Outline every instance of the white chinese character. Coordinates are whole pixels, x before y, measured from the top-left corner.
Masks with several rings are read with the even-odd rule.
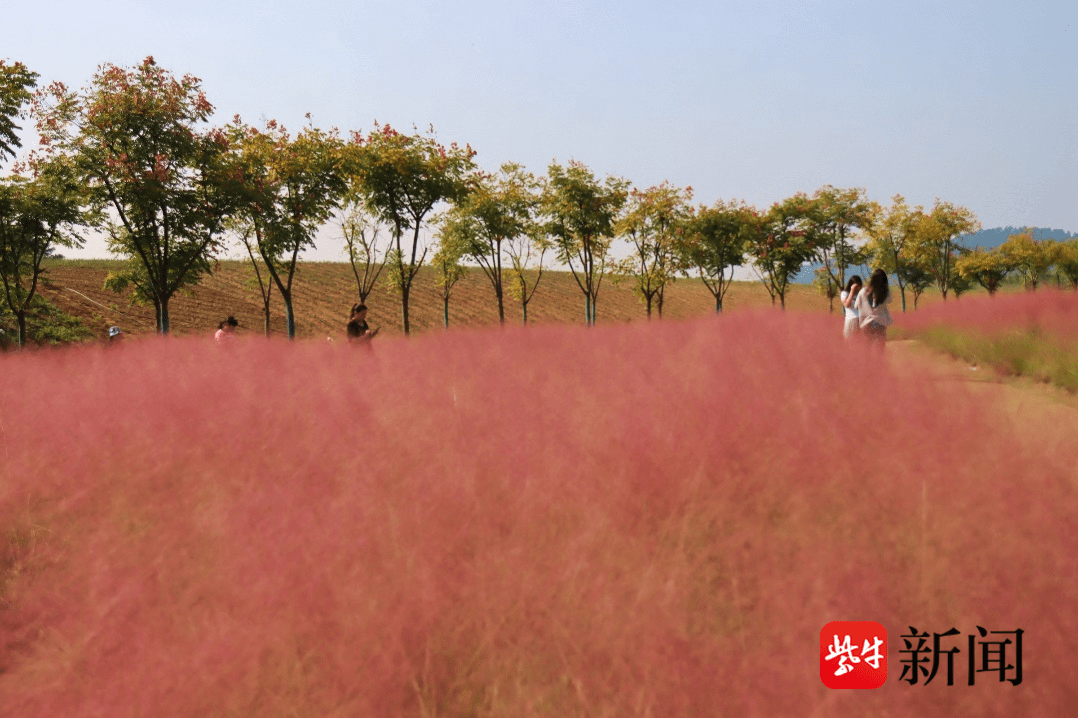
[[[834,645],[829,648],[829,652],[824,660],[830,660],[839,656],[839,668],[834,672],[837,677],[853,670],[853,666],[845,663],[846,659],[855,664],[860,662],[860,658],[853,655],[857,646],[851,646],[849,634],[845,636],[843,643],[840,644],[837,634],[833,634],[834,638]]]
[[[864,645],[861,652],[863,659],[874,669],[879,669],[879,664],[883,657],[879,652],[879,648],[883,643],[878,637],[873,636],[874,643],[870,648],[868,639],[865,639]]]

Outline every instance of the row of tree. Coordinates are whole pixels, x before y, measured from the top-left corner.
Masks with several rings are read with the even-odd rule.
[[[284,303],[289,337],[295,333],[292,294],[298,258],[313,243],[320,228],[335,219],[341,229],[362,303],[384,273],[400,297],[402,329],[409,333],[409,300],[414,278],[428,259],[438,273],[446,312],[463,263],[478,264],[490,282],[504,323],[506,294],[520,301],[525,320],[549,253],[568,268],[584,296],[585,322],[594,324],[601,285],[607,276],[633,282],[648,311],[662,313],[665,289],[676,277],[695,272],[713,294],[718,312],[737,266],[751,263],[775,302],[784,306],[788,286],[807,261],[821,261],[823,286],[832,298],[849,268],[870,259],[895,274],[903,296],[929,275],[944,295],[959,288],[960,237],[979,226],[969,210],[938,201],[931,211],[908,208],[899,196],[887,210],[866,199],[865,190],[823,187],[812,195],[798,194],[761,211],[738,201],[693,206],[692,189],[663,185],[640,190],[618,177],[597,178],[583,163],[551,164],[540,178],[512,163],[490,174],[477,168],[471,147],[441,144],[431,132],[405,134],[377,123],[371,133],[324,131],[310,124],[294,135],[273,120],[256,129],[237,118],[220,128],[208,124],[213,110],[196,77],[176,77],[148,58],[136,68],[102,65],[87,87],[73,92],[58,82],[37,90],[37,76],[21,64],[0,64],[0,159],[20,146],[14,118],[31,114],[42,145],[0,181],[0,266],[7,308],[18,318],[20,342],[26,339],[25,317],[35,293],[43,259],[56,247],[80,245],[87,228],[105,232],[112,251],[128,260],[125,269],[110,274],[106,284],[117,292],[132,287],[135,298],[155,306],[158,332],[169,332],[169,299],[212,271],[215,261],[234,241],[242,244],[252,264],[262,298],[267,332],[274,289]],[[610,248],[617,237],[628,243],[629,257],[617,261]],[[423,240],[428,231],[437,239],[433,247]]]
[[[901,195],[895,195],[889,208],[871,205],[863,224],[858,225],[864,240],[835,262],[880,267],[886,270],[899,287],[903,312],[907,304],[907,291],[912,295],[915,309],[922,293],[930,287],[936,287],[945,301],[952,292],[956,297],[980,284],[992,295],[1009,275],[1020,275],[1027,288],[1035,290],[1052,269],[1074,289],[1078,289],[1078,238],[1063,242],[1036,238],[1032,229],[1013,234],[999,247],[990,250],[966,247],[963,241],[980,226],[968,210],[938,200],[929,212],[922,206],[910,207]],[[830,259],[825,252],[821,257],[824,265],[816,271],[816,283],[832,303],[842,285],[842,272],[832,271]]]

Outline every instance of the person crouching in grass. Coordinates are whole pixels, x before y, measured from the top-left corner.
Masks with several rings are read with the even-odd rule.
[[[857,296],[855,304],[862,334],[870,344],[877,344],[882,352],[886,341],[887,328],[894,322],[887,306],[891,299],[889,291],[887,275],[882,269],[876,269],[871,276],[867,287],[862,289]]]

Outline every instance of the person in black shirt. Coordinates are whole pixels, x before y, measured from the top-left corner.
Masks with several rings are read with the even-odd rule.
[[[366,321],[367,308],[365,304],[359,304],[352,307],[350,318],[346,328],[347,338],[350,343],[369,344],[371,339],[379,332],[378,328],[371,330]]]

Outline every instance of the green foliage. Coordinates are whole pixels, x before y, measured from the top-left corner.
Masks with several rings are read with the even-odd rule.
[[[226,160],[227,139],[221,131],[203,129],[213,110],[196,78],[188,75],[178,79],[148,58],[135,69],[104,64],[80,93],[71,92],[58,83],[51,86],[38,110],[38,130],[48,152],[70,158],[90,193],[91,205],[102,213],[100,227],[109,233],[109,248],[141,266],[142,278],[158,309],[158,331],[169,332],[168,301],[180,288],[198,281],[212,266],[210,260],[221,247],[225,217],[232,207],[234,175]]]
[[[1078,238],[1059,243],[1058,253],[1056,263],[1057,269],[1062,276],[1066,278],[1072,289],[1078,290]]]
[[[316,232],[342,203],[349,188],[352,166],[352,152],[335,132],[326,132],[312,126],[306,127],[293,138],[283,126],[271,120],[262,131],[245,125],[238,119],[228,129],[234,150],[231,159],[234,169],[242,179],[234,187],[236,198],[235,218],[249,228],[258,251],[285,304],[288,338],[295,338],[295,328],[292,298],[292,287],[300,251],[313,247]]]
[[[0,60],[0,161],[6,156],[15,157],[15,150],[22,146],[16,131],[22,128],[14,123],[14,119],[23,115],[23,106],[31,101],[32,97],[31,91],[36,85],[38,74],[31,71],[24,65],[18,62],[10,63]]]
[[[478,263],[490,281],[496,297],[500,322],[505,322],[503,276],[504,250],[509,242],[535,233],[535,213],[538,201],[536,179],[518,164],[505,163],[496,176],[477,172],[469,183],[469,188],[442,220],[442,245],[453,245],[453,251]]]
[[[81,245],[82,240],[73,230],[86,222],[81,206],[84,198],[83,189],[69,163],[60,157],[49,160],[36,159],[28,165],[33,175],[26,177],[18,173],[0,179],[0,282],[5,306],[18,321],[18,340],[21,345],[27,340],[25,317],[35,296],[39,280],[44,271],[42,262],[58,246],[73,247]]]
[[[829,307],[830,311],[834,310],[833,303],[834,299],[839,295],[839,287],[831,273],[826,267],[819,267],[814,270],[813,284],[829,301]]]
[[[915,274],[919,279],[923,273],[921,269],[915,266],[917,259],[913,252],[915,229],[923,213],[923,207],[911,209],[899,193],[892,197],[892,205],[886,209],[879,208],[876,213],[875,220],[866,230],[870,240],[865,247],[866,259],[873,266],[883,269],[898,284],[901,298],[902,310],[906,310],[906,288]],[[918,297],[923,287],[917,293]]]
[[[25,346],[34,345],[43,346],[79,343],[93,338],[93,331],[82,324],[81,320],[66,313],[39,295],[34,295],[25,314],[26,333]],[[0,311],[0,349],[8,349],[18,345],[19,321],[10,311]]]
[[[438,273],[436,284],[440,287],[443,301],[443,317],[444,327],[448,330],[449,320],[449,304],[453,289],[459,281],[466,274],[466,270],[460,263],[465,253],[465,247],[464,243],[442,240],[431,261]]]
[[[994,294],[1013,267],[1011,260],[998,249],[987,251],[981,248],[975,248],[957,260],[956,267],[959,278],[975,282],[985,288],[990,294]]]
[[[979,230],[980,224],[973,212],[966,208],[942,201],[937,198],[930,213],[918,215],[911,248],[914,261],[932,276],[936,286],[945,300],[957,277],[956,262],[968,250],[959,243],[959,237]]]
[[[680,250],[684,266],[696,267],[702,281],[712,294],[716,301],[715,312],[721,312],[723,299],[732,281],[734,268],[744,262],[746,242],[757,222],[756,211],[743,203],[725,203],[721,199],[710,207],[702,205],[695,210],[685,224],[681,239]],[[730,276],[725,275],[730,269]]]
[[[873,227],[879,210],[876,204],[868,200],[866,190],[862,188],[841,189],[826,185],[814,193],[809,210],[809,222],[814,225],[814,232],[819,239],[819,257],[834,286],[841,287],[846,283],[845,271],[848,267],[863,264],[867,257],[866,251],[851,242],[861,232],[866,232]]]
[[[1031,228],[1019,233],[1010,235],[1006,241],[998,247],[999,252],[1008,264],[1023,280],[1027,289],[1035,291],[1060,256],[1060,245],[1052,239],[1035,239]]]
[[[960,329],[944,325],[935,325],[913,334],[916,338],[928,345],[969,362],[989,366],[1006,375],[1021,376],[1061,386],[1072,392],[1078,391],[1078,342],[1045,333],[1035,326],[1018,330],[990,332]]]
[[[546,185],[541,200],[542,213],[547,220],[544,230],[552,239],[559,261],[568,265],[576,283],[585,296],[585,320],[589,326],[595,323],[597,298],[606,269],[609,251],[619,216],[627,198],[628,181],[609,175],[603,182],[599,182],[589,168],[580,162],[572,161],[565,168],[553,161],[549,166]]]
[[[748,233],[746,250],[770,295],[773,303],[777,298],[784,310],[786,292],[791,281],[805,263],[817,258],[828,237],[822,234],[812,219],[814,208],[812,201],[801,192],[774,205],[765,215],[755,214],[744,223]]]

